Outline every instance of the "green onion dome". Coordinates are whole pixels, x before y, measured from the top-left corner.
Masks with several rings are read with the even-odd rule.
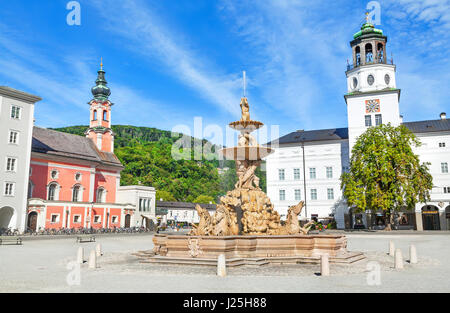
[[[101,68],[98,72],[98,77],[96,81],[96,86],[94,86],[91,90],[92,93],[94,97],[94,99],[104,101],[109,99],[107,98],[111,95],[111,91],[109,87],[107,87],[107,82],[105,78],[105,72]]]

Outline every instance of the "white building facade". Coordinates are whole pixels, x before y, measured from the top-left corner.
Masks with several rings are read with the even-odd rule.
[[[0,159],[0,230],[6,228],[17,229],[22,232],[25,228],[25,219],[21,217],[26,216],[28,185],[30,168],[31,146],[34,116],[34,104],[42,99],[39,97],[7,87],[0,87],[0,138],[1,142]]]
[[[155,199],[156,195],[156,191],[154,187],[151,187],[139,185],[133,186],[119,186],[117,192],[116,198],[119,203],[123,203],[131,205],[135,209],[135,213],[131,219],[131,226],[141,227],[142,226],[148,226],[149,221],[152,220],[156,223],[156,203]]]
[[[399,212],[399,228],[413,228],[419,230],[450,230],[450,123],[444,112],[435,120],[403,123],[399,103],[401,93],[396,84],[396,66],[387,60],[386,47],[387,37],[370,23],[365,23],[350,43],[353,54],[353,65],[349,64],[346,72],[348,92],[345,96],[348,115],[348,128],[305,131],[300,130],[279,138],[275,144],[279,145],[275,153],[267,157],[267,192],[278,212],[285,217],[288,207],[304,200],[307,204],[302,213],[302,219],[334,217],[339,228],[375,228],[382,224],[382,212],[357,213],[348,208],[342,196],[340,177],[343,171],[348,170],[351,150],[358,137],[370,127],[389,123],[394,126],[402,124],[412,131],[422,143],[421,147],[415,149],[415,153],[419,155],[421,162],[429,162],[434,186],[431,192],[431,201],[427,203],[418,203],[414,212]]]

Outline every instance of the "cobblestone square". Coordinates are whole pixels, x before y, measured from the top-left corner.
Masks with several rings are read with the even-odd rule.
[[[0,292],[173,292],[177,293],[192,292],[196,293],[245,292],[265,293],[270,292],[395,292],[450,292],[450,286],[450,244],[449,232],[417,232],[409,234],[392,232],[364,233],[348,233],[348,247],[350,251],[363,251],[368,259],[351,265],[331,265],[331,277],[320,277],[318,273],[320,269],[319,265],[296,265],[270,266],[255,268],[243,267],[227,269],[227,276],[223,278],[216,276],[216,268],[210,267],[156,265],[142,263],[131,253],[141,250],[148,250],[152,248],[152,235],[97,236],[97,242],[77,244],[75,238],[24,240],[24,246],[6,245],[0,247]],[[84,247],[85,261],[98,242],[101,244],[104,255],[98,258],[99,269],[89,269],[87,262],[80,266],[80,284],[68,285],[67,279],[73,271],[67,265],[76,260],[78,247]],[[404,261],[404,270],[394,270],[394,258],[387,255],[389,241],[394,241],[396,248],[402,249]],[[374,264],[379,265],[380,273],[379,285],[367,282]],[[409,244],[414,244],[418,252],[418,264],[409,264]]]

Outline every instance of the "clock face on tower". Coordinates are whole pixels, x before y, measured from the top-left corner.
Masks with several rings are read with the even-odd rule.
[[[367,100],[365,101],[366,105],[366,113],[376,113],[380,112],[380,100],[378,99],[373,99],[371,100]]]

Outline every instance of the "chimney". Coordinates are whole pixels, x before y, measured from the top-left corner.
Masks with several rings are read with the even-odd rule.
[[[444,112],[443,111],[440,115],[441,120],[445,120],[446,118],[446,113]]]

